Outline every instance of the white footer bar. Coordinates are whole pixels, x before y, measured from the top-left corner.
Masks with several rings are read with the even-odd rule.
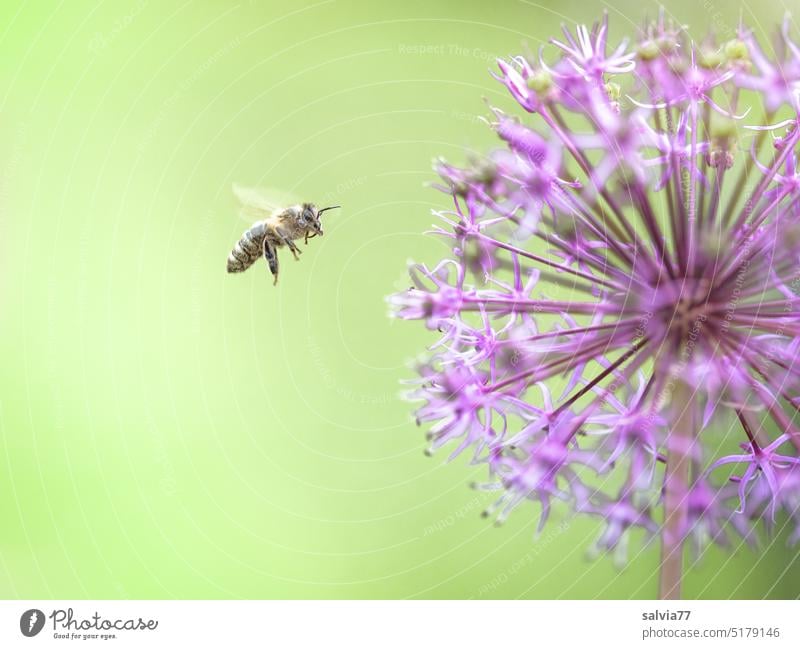
[[[683,602],[635,601],[79,601],[0,601],[0,647],[204,647],[208,646],[285,648],[290,647],[368,649],[415,649],[425,647],[467,649],[501,647],[526,648],[578,646],[618,648],[640,646],[800,647],[800,601],[711,601]]]

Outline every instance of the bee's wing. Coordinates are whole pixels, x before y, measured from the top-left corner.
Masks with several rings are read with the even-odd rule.
[[[250,223],[256,220],[263,220],[282,210],[287,207],[298,203],[295,197],[287,193],[276,190],[246,187],[234,183],[232,187],[233,192],[240,204],[240,217]]]

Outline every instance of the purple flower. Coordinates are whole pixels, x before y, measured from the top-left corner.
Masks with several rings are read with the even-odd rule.
[[[738,42],[740,47],[746,50],[755,68],[752,74],[746,71],[739,75],[738,81],[741,86],[761,93],[765,107],[769,113],[773,113],[783,104],[792,104],[795,84],[800,82],[800,49],[789,36],[790,21],[788,14],[782,25],[780,38],[775,51],[784,53],[780,60],[770,60],[750,31],[743,31]]]
[[[688,496],[688,513],[684,534],[691,542],[691,548],[695,556],[695,561],[699,560],[707,545],[713,543],[724,548],[730,548],[728,528],[732,528],[740,537],[752,547],[755,547],[755,536],[748,519],[728,503],[733,492],[729,489],[715,489],[705,479],[701,478],[692,483]]]
[[[538,529],[543,529],[549,515],[552,498],[568,500],[572,497],[570,490],[579,495],[585,492],[573,466],[583,465],[600,471],[601,460],[594,453],[583,450],[578,447],[575,435],[581,424],[571,412],[564,411],[557,413],[545,413],[534,423],[528,426],[514,438],[503,443],[506,452],[491,453],[489,461],[490,470],[500,481],[496,484],[504,489],[503,495],[486,511],[487,516],[499,508],[498,523],[502,523],[517,505],[527,499],[539,501],[542,509]],[[487,484],[480,487],[486,489]]]
[[[630,534],[633,530],[640,529],[644,531],[648,539],[653,537],[658,532],[659,526],[652,518],[650,508],[647,504],[635,504],[634,499],[635,494],[630,488],[623,488],[615,498],[610,498],[600,495],[597,499],[599,503],[590,503],[577,511],[600,517],[605,522],[605,527],[590,552],[592,556],[604,551],[613,551],[616,564],[620,567],[626,562]]]
[[[591,31],[585,26],[581,25],[577,26],[575,38],[565,26],[563,32],[567,43],[551,38],[552,43],[564,52],[566,61],[587,81],[602,81],[605,74],[615,74],[631,72],[635,66],[635,53],[624,53],[627,46],[626,40],[619,44],[612,54],[606,55],[607,45],[608,21],[606,14],[602,21],[594,26]]]
[[[538,503],[540,529],[557,509],[598,518],[605,524],[595,548],[623,556],[630,529],[660,537],[662,549],[661,596],[679,594],[683,543],[690,542],[698,553],[710,542],[727,547],[729,530],[754,546],[757,528],[771,529],[779,514],[793,520],[792,542],[800,542],[800,439],[794,422],[800,407],[800,180],[796,165],[800,134],[800,50],[784,25],[774,61],[745,29],[725,44],[706,37],[697,47],[662,14],[640,33],[636,47],[609,44],[607,18],[553,41],[554,62],[520,56],[500,61],[498,78],[521,108],[517,116],[494,109],[489,123],[499,137],[497,149],[461,168],[440,160],[436,167],[452,203],[436,214],[442,221],[433,231],[451,245],[452,254],[431,269],[421,264],[412,268],[414,289],[389,298],[397,317],[420,320],[439,332],[412,398],[423,401],[417,420],[430,426],[431,450],[451,444],[455,454],[471,447],[474,462],[487,464],[491,481],[481,487],[502,492],[491,511],[501,520],[524,501]],[[741,443],[742,454],[721,455],[719,434]],[[774,124],[773,111],[788,103],[797,116]],[[756,92],[756,106],[742,106],[742,89]],[[608,483],[624,488],[608,494]]]
[[[785,467],[776,467],[774,476],[777,496],[773,493],[771,485],[765,480],[756,481],[748,495],[747,512],[749,516],[759,519],[763,517],[765,511],[777,502],[786,514],[794,528],[788,540],[791,545],[800,542],[800,467],[795,462]],[[768,517],[765,522],[770,530],[772,526],[770,519]]]
[[[769,494],[769,512],[771,520],[775,521],[776,510],[782,495],[778,478],[778,471],[800,465],[800,457],[778,454],[777,449],[791,438],[790,434],[784,433],[762,449],[754,437],[749,443],[742,443],[741,448],[747,453],[743,454],[725,456],[715,461],[711,466],[709,470],[731,463],[746,465],[743,475],[735,479],[739,482],[740,513],[745,511],[746,490],[752,480],[758,480],[766,484]],[[794,437],[800,440],[800,432]],[[745,426],[749,432],[749,426]]]
[[[431,270],[422,265],[416,266],[410,271],[414,286],[404,293],[390,297],[390,303],[398,309],[397,314],[402,318],[425,319],[430,328],[435,329],[440,321],[459,314],[467,295],[463,287],[464,275],[462,266],[450,260],[444,260]],[[454,284],[449,283],[452,269],[455,269]]]

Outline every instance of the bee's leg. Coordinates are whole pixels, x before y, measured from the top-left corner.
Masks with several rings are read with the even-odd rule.
[[[288,247],[294,256],[295,260],[299,259],[298,254],[302,254],[302,250],[299,249],[292,239],[279,229],[277,229],[277,233],[281,238],[282,242]]]
[[[266,236],[263,242],[263,253],[270,270],[274,277],[273,285],[277,285],[279,266],[278,264],[277,251],[274,245],[273,245]]]

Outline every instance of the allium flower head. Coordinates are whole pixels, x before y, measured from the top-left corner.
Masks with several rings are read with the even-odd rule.
[[[431,348],[412,398],[422,401],[417,421],[430,427],[431,450],[450,445],[451,457],[472,448],[472,461],[487,464],[489,481],[479,487],[502,492],[488,512],[501,521],[526,500],[538,503],[540,527],[548,521],[554,501],[606,522],[595,550],[624,551],[631,529],[661,537],[663,597],[678,596],[684,542],[701,552],[707,543],[730,546],[730,529],[741,542],[754,543],[753,528],[760,520],[768,531],[782,512],[796,522],[791,541],[800,541],[800,434],[794,421],[800,402],[800,180],[796,163],[800,127],[800,52],[785,22],[776,47],[764,48],[746,28],[728,43],[708,38],[696,43],[662,16],[639,32],[636,44],[610,44],[607,17],[590,28],[567,29],[534,59],[525,55],[499,61],[496,76],[522,110],[513,115],[494,108],[488,122],[498,135],[498,149],[462,168],[441,160],[435,165],[452,206],[437,214],[442,223],[433,232],[452,243],[452,255],[434,267],[413,267],[414,288],[390,298],[396,316],[421,320],[442,336]]]

